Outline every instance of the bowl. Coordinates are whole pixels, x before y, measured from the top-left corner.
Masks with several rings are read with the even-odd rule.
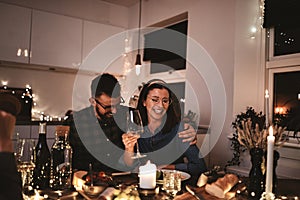
[[[84,192],[86,194],[92,197],[95,197],[100,195],[108,186],[108,184],[104,183],[99,184],[98,182],[96,185],[91,185],[90,183],[86,183],[82,185],[82,189]]]

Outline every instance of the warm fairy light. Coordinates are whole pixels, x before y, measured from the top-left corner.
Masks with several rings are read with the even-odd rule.
[[[252,28],[250,29],[252,33],[256,33],[257,32],[257,28],[253,26],[254,27],[250,27]]]
[[[1,82],[3,86],[7,86],[8,82],[9,81],[6,81],[2,80]]]

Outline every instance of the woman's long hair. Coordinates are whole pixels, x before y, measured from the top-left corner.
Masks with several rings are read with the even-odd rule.
[[[137,107],[141,115],[142,121],[144,126],[148,125],[148,119],[147,110],[145,106],[143,104],[144,101],[146,101],[147,96],[151,90],[158,88],[159,89],[165,89],[167,90],[169,94],[169,98],[170,98],[172,102],[169,106],[166,113],[166,120],[164,125],[162,129],[162,133],[168,133],[174,126],[180,122],[181,117],[181,113],[178,99],[174,93],[169,89],[167,85],[164,81],[160,80],[161,81],[151,81],[145,84],[142,89],[139,96]]]

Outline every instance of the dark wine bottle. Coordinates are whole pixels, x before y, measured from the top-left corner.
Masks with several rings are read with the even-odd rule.
[[[49,188],[50,168],[50,153],[46,140],[46,123],[40,123],[39,128],[39,136],[37,144],[35,150],[35,168],[33,174],[33,186],[37,189],[45,189]]]

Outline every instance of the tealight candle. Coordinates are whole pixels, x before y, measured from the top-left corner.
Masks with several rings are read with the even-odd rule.
[[[270,126],[269,131],[269,136],[267,138],[267,161],[266,178],[266,191],[265,189],[266,195],[270,195],[268,194],[272,193],[272,189],[273,171],[273,155],[274,147],[275,137],[273,135],[273,130],[272,126]]]
[[[156,184],[156,169],[157,171],[156,165],[151,163],[149,159],[146,164],[147,165],[141,166],[139,168],[139,180],[140,188],[147,189],[151,189],[155,188]]]

